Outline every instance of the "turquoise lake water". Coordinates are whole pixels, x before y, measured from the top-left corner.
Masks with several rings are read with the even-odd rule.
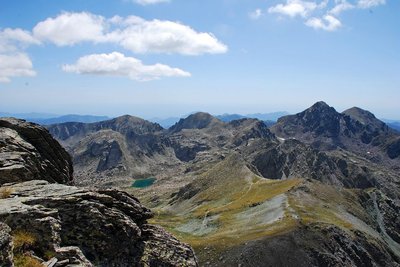
[[[136,180],[132,183],[132,187],[137,188],[144,188],[152,185],[156,180],[156,178],[154,177],[148,177],[150,178]]]

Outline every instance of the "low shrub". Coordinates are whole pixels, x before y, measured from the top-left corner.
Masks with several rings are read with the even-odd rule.
[[[0,190],[0,199],[5,199],[10,197],[13,192],[12,188],[10,187],[1,187]]]
[[[17,231],[13,233],[13,236],[14,250],[20,251],[24,251],[32,247],[36,242],[36,236],[33,234],[24,230],[17,230]]]

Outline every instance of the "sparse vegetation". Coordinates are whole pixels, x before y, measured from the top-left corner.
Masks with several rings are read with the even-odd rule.
[[[18,252],[22,252],[25,251],[30,248],[36,243],[37,239],[35,235],[25,230],[18,230],[14,232],[13,237],[14,246],[14,250]]]
[[[10,187],[1,187],[0,190],[0,199],[4,199],[8,198],[12,195],[13,191],[14,190]]]
[[[44,265],[38,260],[32,256],[30,251],[34,248],[35,243],[37,242],[37,238],[34,234],[22,229],[16,230],[13,234],[14,251],[14,255],[13,262],[16,267],[43,267]]]
[[[15,267],[44,267],[44,265],[38,260],[32,257],[33,256],[25,255],[18,254],[14,256],[14,263]]]
[[[160,210],[151,222],[156,224],[160,224],[176,235],[180,239],[190,244],[196,249],[200,249],[211,245],[216,251],[226,249],[227,246],[234,246],[252,240],[268,236],[272,236],[289,231],[297,226],[297,221],[287,212],[285,207],[282,207],[285,211],[282,218],[272,223],[261,223],[251,224],[247,220],[239,219],[237,215],[253,207],[259,205],[279,195],[287,193],[288,191],[302,183],[302,179],[280,180],[270,180],[260,177],[249,171],[239,157],[233,155],[198,177],[194,185],[202,189],[200,193],[186,203],[190,202],[192,206],[175,207],[168,211]],[[214,224],[218,229],[207,234],[199,236],[181,232],[177,230],[180,226],[190,223],[194,220],[201,221],[206,217],[215,215],[216,217]],[[186,210],[190,210],[189,214]],[[179,216],[175,214],[178,212]]]

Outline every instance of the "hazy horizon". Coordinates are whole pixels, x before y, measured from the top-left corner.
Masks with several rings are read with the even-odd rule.
[[[300,112],[321,99],[339,111],[356,106],[370,111],[380,118],[400,120],[400,74],[400,53],[400,29],[397,25],[400,2],[389,0],[352,0],[344,1],[324,0],[218,1],[212,0],[198,1],[171,0],[167,1],[105,0],[64,0],[58,1],[40,0],[36,1],[4,0],[0,12],[0,112],[27,113],[81,114],[115,116],[129,114],[145,118],[180,116],[198,110],[214,114],[233,113],[266,113],[278,111]]]
[[[180,118],[184,118],[194,113],[199,112],[205,112],[215,116],[219,115],[236,114],[240,115],[259,114],[278,113],[282,112],[286,112],[289,114],[295,114],[301,112],[306,109],[310,107],[313,103],[312,104],[301,109],[295,110],[293,111],[283,110],[251,111],[252,109],[247,113],[245,109],[244,112],[236,112],[234,108],[229,112],[218,112],[217,108],[215,113],[205,109],[196,109],[173,113],[153,113],[153,115],[146,115],[146,113],[141,114],[140,112],[131,112],[109,113],[96,113],[80,112],[82,113],[74,112],[66,113],[38,112],[9,112],[0,110],[0,114],[5,113],[26,115],[31,114],[36,115],[31,118],[53,118],[68,115],[77,115],[102,116],[106,116],[110,118],[113,118],[121,116],[126,115],[136,116],[147,120],[158,119],[167,119],[175,117]],[[400,117],[385,117],[373,112],[372,110],[367,110],[371,112],[379,119],[398,121],[400,121]],[[338,112],[342,112],[354,106],[341,109],[337,109],[337,108],[333,106]]]

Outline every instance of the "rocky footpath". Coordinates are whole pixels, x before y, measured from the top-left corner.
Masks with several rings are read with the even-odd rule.
[[[39,179],[66,184],[71,184],[73,179],[73,168],[71,159],[68,153],[61,146],[57,141],[53,139],[49,132],[39,125],[11,118],[0,118],[0,185],[5,183],[16,182],[21,182],[35,179]]]
[[[15,119],[0,119],[0,266],[24,266],[28,267],[45,266],[51,267],[66,266],[197,266],[196,258],[191,247],[179,241],[160,227],[148,224],[147,220],[153,216],[152,212],[140,204],[138,200],[127,193],[116,190],[93,190],[72,186],[72,173],[71,158],[49,134],[46,130],[38,125]]]

